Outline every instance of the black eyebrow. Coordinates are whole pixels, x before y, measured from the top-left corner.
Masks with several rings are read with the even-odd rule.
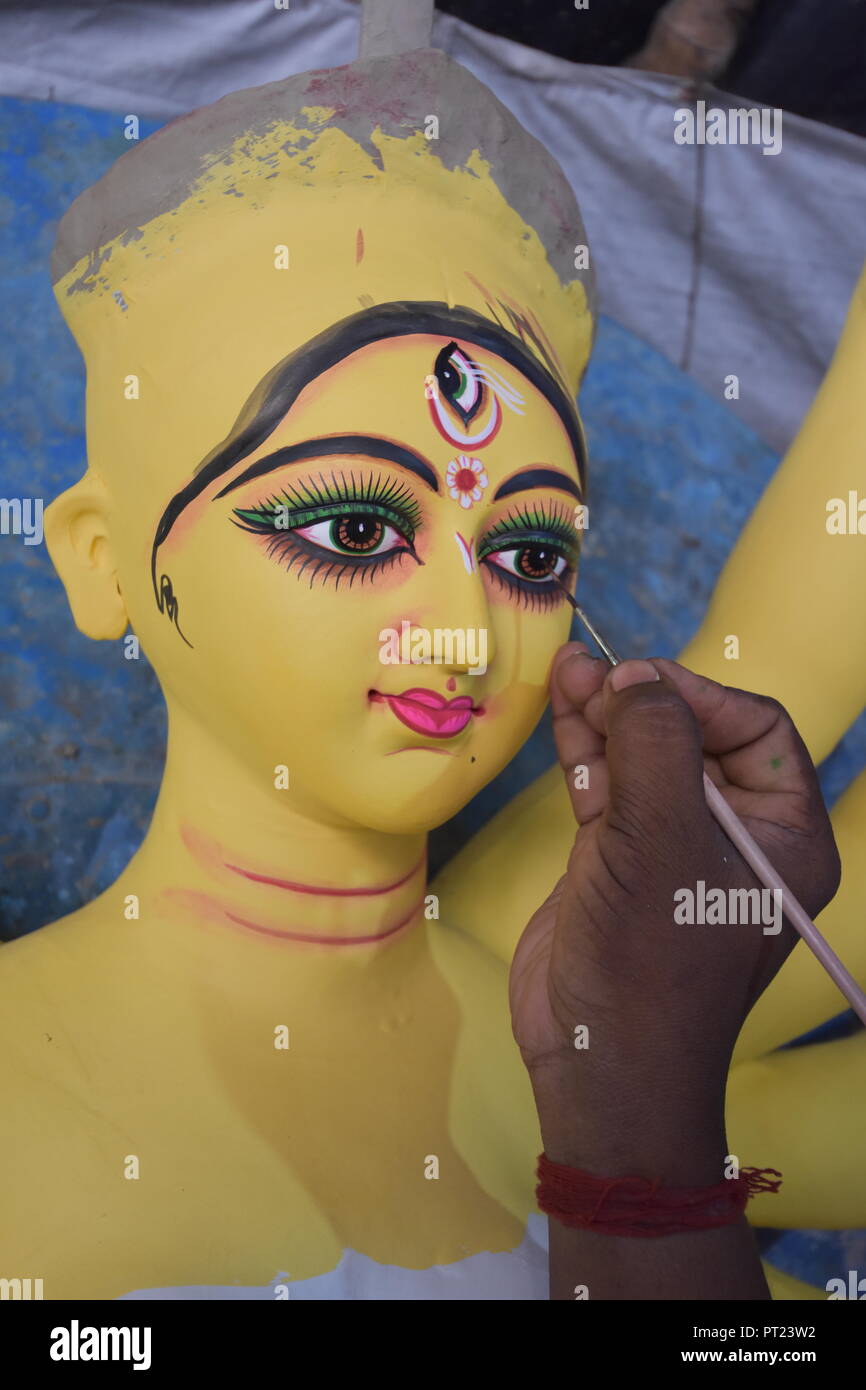
[[[580,501],[582,494],[577,482],[558,470],[543,468],[536,468],[523,470],[501,484],[493,496],[494,501],[523,490],[534,488],[547,487],[567,491]]]
[[[405,468],[423,481],[435,492],[439,492],[439,481],[433,469],[420,457],[408,449],[384,438],[364,435],[339,435],[310,440],[287,446],[256,461],[239,476],[225,486],[213,500],[219,499],[251,480],[279,468],[307,459],[343,455],[385,460]]]

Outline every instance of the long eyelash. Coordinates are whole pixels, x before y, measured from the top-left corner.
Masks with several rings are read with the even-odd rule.
[[[266,548],[268,556],[285,562],[286,572],[290,572],[298,561],[303,561],[296,577],[300,578],[312,563],[314,567],[310,580],[310,589],[321,573],[323,584],[333,577],[335,588],[339,589],[341,583],[348,576],[350,589],[360,574],[362,585],[368,577],[371,581],[375,572],[379,574],[410,552],[403,550],[397,550],[375,557],[370,557],[367,564],[359,563],[360,557],[348,562],[319,555],[305,549],[291,533],[274,531],[268,538]]]
[[[522,607],[532,611],[548,611],[566,600],[558,585],[547,587],[541,584],[527,585],[522,584],[519,579],[497,567],[488,567],[488,572],[493,580],[508,592],[511,597],[516,595]],[[573,571],[566,570],[566,574]]]
[[[556,509],[548,510],[542,503],[531,506],[515,506],[485,535],[478,548],[479,560],[483,561],[496,552],[510,548],[502,541],[513,541],[513,545],[528,544],[559,543],[567,567],[562,577],[575,572],[580,547],[577,533],[569,514]],[[524,581],[496,565],[487,565],[486,569],[493,579],[512,596],[516,596],[522,606],[532,611],[545,611],[559,605],[564,599],[560,588],[554,583]]]
[[[580,542],[574,526],[561,512],[548,512],[542,505],[531,509],[513,509],[484,536],[478,547],[479,560],[484,560],[498,551],[508,549],[511,545],[550,544],[557,546],[573,571],[580,551]],[[538,588],[537,582],[531,587]]]
[[[265,516],[282,508],[304,512],[319,506],[323,507],[343,503],[365,503],[391,510],[404,519],[413,532],[421,525],[422,517],[421,510],[413,494],[405,484],[398,480],[381,475],[368,475],[357,478],[353,469],[347,478],[345,472],[334,472],[329,479],[320,473],[317,479],[304,479],[298,483],[288,482],[282,495],[273,494],[255,507],[243,510],[257,512]]]
[[[309,577],[310,587],[320,578],[323,583],[333,579],[336,589],[348,576],[350,589],[359,575],[361,584],[381,573],[407,553],[414,554],[414,537],[423,520],[421,510],[411,491],[401,481],[379,475],[358,475],[351,469],[348,475],[343,471],[287,483],[283,493],[271,495],[252,508],[235,510],[232,519],[238,527],[265,538],[267,555],[284,563],[287,573],[300,563],[295,577],[300,578],[312,567]],[[408,548],[367,556],[339,557],[322,551],[297,533],[296,528],[332,517],[340,506],[365,507],[393,525],[402,533]],[[288,526],[277,529],[274,523],[278,509],[286,511]]]
[[[512,507],[503,519],[495,524],[484,538],[484,541],[494,540],[521,527],[531,531],[549,531],[574,545],[578,536],[573,522],[568,515],[558,510],[548,511],[543,503],[530,507]]]

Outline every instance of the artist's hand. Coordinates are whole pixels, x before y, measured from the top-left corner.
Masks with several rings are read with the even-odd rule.
[[[579,827],[564,877],[526,927],[511,967],[510,994],[514,1034],[531,1077],[548,1149],[554,1129],[556,1146],[572,1160],[593,1147],[584,1127],[578,1147],[569,1141],[567,1113],[580,1112],[582,1123],[633,1132],[664,1110],[669,1128],[680,1114],[690,1125],[703,1114],[711,1127],[720,1119],[729,1059],[745,1016],[798,939],[765,890],[763,921],[741,921],[725,924],[676,922],[686,912],[684,891],[719,890],[763,888],[709,812],[701,779],[704,768],[811,916],[821,911],[839,887],[839,859],[812,761],[789,717],[777,702],[703,679],[671,660],[626,661],[613,671],[578,643],[558,652],[550,682],[557,748]]]

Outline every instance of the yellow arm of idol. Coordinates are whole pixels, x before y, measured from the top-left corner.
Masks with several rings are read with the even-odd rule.
[[[866,389],[866,269],[852,298],[843,334],[826,377],[798,435],[747,524],[722,573],[701,629],[680,657],[684,664],[714,679],[775,696],[785,705],[817,763],[824,759],[866,703],[866,506],[862,520],[863,534],[857,534],[857,500],[866,497]],[[842,535],[831,532],[829,507],[835,498],[847,519],[852,492],[854,529]],[[739,638],[739,660],[725,659],[725,640],[730,635]]]
[[[742,1167],[772,1167],[782,1172],[783,1180],[779,1193],[758,1195],[748,1202],[747,1216],[753,1225],[783,1229],[858,1229],[866,1226],[866,1128],[862,1107],[863,1078],[866,1073],[866,1031],[844,1039],[789,1049],[733,1067],[729,1077],[726,1108],[728,1144]]]
[[[734,1052],[734,1062],[763,1055],[815,1027],[847,1008],[844,997],[804,943],[800,942],[747,1019]],[[850,786],[834,808],[832,822],[843,866],[842,884],[831,905],[820,915],[819,928],[860,985],[866,989],[866,856],[862,853],[866,825],[866,771]]]
[[[866,695],[866,536],[828,534],[826,527],[828,499],[843,498],[866,477],[863,460],[866,433],[866,271],[853,297],[843,335],[825,380],[799,434],[740,537],[726,565],[702,627],[680,658],[684,663],[714,679],[777,696],[788,709],[817,761],[824,757],[862,709]],[[509,963],[518,937],[531,914],[563,873],[575,828],[560,771],[552,768],[516,798],[448,865],[437,881],[443,912]],[[856,921],[863,921],[863,895],[855,888],[845,898]],[[772,1013],[783,991],[784,972],[760,1006]],[[861,795],[848,817],[866,830],[866,795]],[[811,978],[803,987],[811,990],[824,973],[808,970],[797,947],[797,969]],[[739,636],[740,660],[725,660],[725,636]],[[827,997],[827,1012],[836,1013],[839,999]],[[846,875],[855,866],[847,856]]]
[[[762,1263],[773,1301],[826,1301],[828,1295],[826,1291],[804,1283],[790,1275],[779,1270],[765,1262]]]

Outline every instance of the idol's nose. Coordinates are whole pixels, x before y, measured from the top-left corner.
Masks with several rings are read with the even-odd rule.
[[[451,641],[441,643],[443,670],[451,677],[471,672],[481,674],[490,666],[495,656],[495,643],[488,598],[482,570],[476,555],[474,538],[455,532],[453,547],[444,546],[436,565],[433,596],[425,613],[425,621],[443,633],[451,635]]]

